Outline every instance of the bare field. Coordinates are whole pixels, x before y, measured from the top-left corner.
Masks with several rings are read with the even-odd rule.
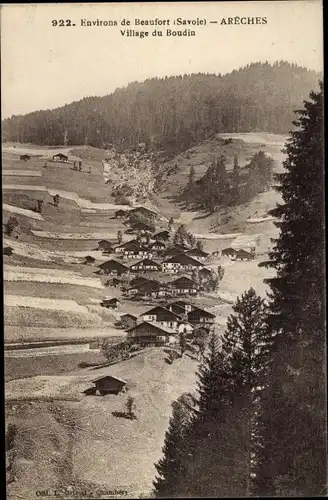
[[[123,330],[116,329],[107,325],[103,325],[97,328],[89,327],[81,329],[74,326],[70,328],[51,327],[25,326],[6,325],[5,332],[5,339],[6,343],[30,342],[37,341],[73,340],[82,339],[91,339],[101,337],[114,337],[124,334]]]

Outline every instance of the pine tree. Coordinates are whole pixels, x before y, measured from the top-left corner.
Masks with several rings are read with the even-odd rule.
[[[185,475],[185,459],[186,435],[189,423],[189,414],[181,404],[174,402],[172,405],[173,410],[168,429],[165,434],[165,438],[164,445],[162,450],[163,456],[155,465],[158,474],[153,483],[155,489],[154,492],[156,498],[175,498],[181,490],[180,484]]]
[[[188,180],[187,184],[184,191],[184,196],[188,204],[192,202],[195,192],[195,169],[192,165],[190,168]]]
[[[238,203],[238,202],[240,198],[240,168],[237,155],[235,155],[234,158],[234,162],[233,167],[231,184],[232,190],[232,196],[234,203]]]
[[[304,102],[304,110],[297,111],[298,119],[293,123],[297,126],[286,145],[287,158],[284,164],[285,172],[276,176],[279,183],[278,189],[284,202],[270,213],[280,220],[276,224],[281,231],[265,266],[276,269],[276,277],[268,280],[271,289],[269,326],[274,334],[274,340],[268,386],[262,399],[263,410],[261,414],[263,448],[258,457],[258,466],[256,472],[257,494],[275,496],[278,492],[284,495],[311,496],[325,495],[327,472],[326,451],[325,382],[324,285],[324,212],[323,189],[324,180],[323,157],[323,87],[320,83],[320,93],[310,93],[310,100]]]
[[[250,496],[251,490],[252,458],[258,446],[256,415],[258,410],[260,389],[266,376],[271,342],[267,326],[267,306],[265,301],[251,288],[241,296],[233,307],[234,314],[230,315],[227,321],[227,328],[222,343],[222,350],[225,356],[227,373],[229,377],[230,394],[235,411],[235,418],[243,421],[243,428],[240,434],[240,444],[245,452],[245,467],[244,474],[245,496]]]

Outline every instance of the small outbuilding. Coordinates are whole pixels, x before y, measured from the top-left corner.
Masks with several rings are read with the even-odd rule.
[[[67,162],[68,160],[68,156],[63,154],[64,153],[58,153],[54,155],[53,156],[53,160],[56,161],[63,162]]]
[[[115,298],[111,298],[107,297],[102,300],[101,305],[103,307],[115,309],[117,308],[120,302],[119,299]]]
[[[21,162],[22,161],[29,161],[31,159],[30,155],[26,154],[22,155],[20,157]]]
[[[111,375],[107,375],[96,379],[91,382],[96,385],[94,389],[96,395],[98,391],[101,396],[108,394],[117,394],[121,393],[126,392],[127,388],[127,382],[124,380]]]

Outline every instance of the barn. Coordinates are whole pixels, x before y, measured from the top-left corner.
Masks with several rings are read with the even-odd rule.
[[[125,380],[118,378],[114,376],[107,375],[96,379],[91,382],[95,385],[95,393],[99,393],[100,395],[113,394],[118,394],[127,390],[127,383]]]
[[[236,250],[230,247],[222,250],[221,254],[222,256],[226,256],[230,258],[231,259],[235,259],[236,257]]]
[[[64,153],[56,153],[58,154],[53,155],[53,160],[59,162],[67,162],[68,160],[68,156],[63,154]]]
[[[254,259],[254,255],[246,250],[241,249],[236,252],[236,260],[252,260]]]
[[[143,346],[162,346],[167,344],[176,343],[177,334],[175,331],[167,327],[161,325],[145,321],[127,330],[128,338],[134,342]]]

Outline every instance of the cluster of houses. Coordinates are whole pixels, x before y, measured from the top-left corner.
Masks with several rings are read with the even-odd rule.
[[[177,301],[156,306],[142,313],[139,318],[131,314],[126,314],[122,315],[120,321],[127,333],[127,338],[134,343],[145,346],[173,344],[177,342],[181,333],[185,334],[187,338],[191,338],[197,330],[202,329],[208,332],[213,331],[215,320],[215,315],[203,309],[182,300]]]

